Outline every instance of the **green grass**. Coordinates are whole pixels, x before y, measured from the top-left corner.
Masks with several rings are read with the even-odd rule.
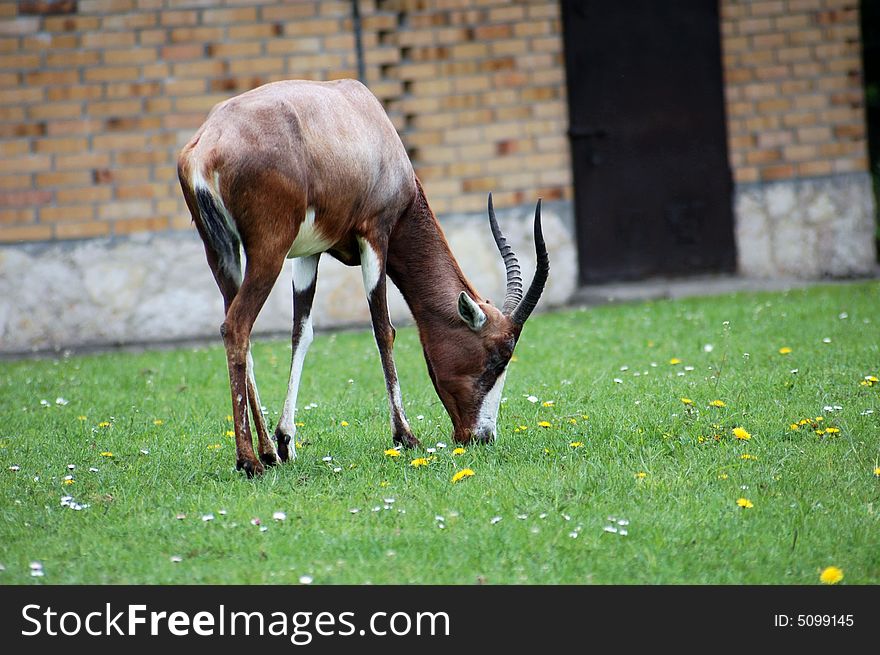
[[[880,583],[880,436],[880,387],[859,385],[865,375],[880,375],[880,283],[823,286],[780,294],[751,294],[571,310],[532,317],[526,328],[507,379],[498,443],[453,455],[449,422],[429,382],[414,328],[400,329],[395,352],[409,419],[425,447],[446,441],[427,468],[409,466],[424,450],[389,458],[390,435],[379,359],[370,332],[319,335],[310,350],[300,394],[301,420],[299,459],[252,481],[235,472],[225,358],[221,347],[0,363],[0,583],[294,583],[307,574],[317,583],[699,583],[816,584],[820,568],[835,564],[845,571],[844,585]],[[286,384],[290,344],[276,341],[255,344],[256,373],[271,424],[275,424]],[[792,432],[790,423],[818,416],[840,433],[820,436],[807,426]],[[605,532],[609,516],[629,520],[627,536]],[[60,505],[64,494],[90,506],[78,512]],[[452,485],[452,474],[468,466],[476,475]],[[31,578],[27,564],[42,561],[46,577]],[[747,442],[731,436],[738,425],[752,433]],[[740,497],[753,501],[750,510],[736,506]],[[715,398],[727,403],[722,409],[707,406]],[[286,521],[272,520],[275,511],[285,511]],[[250,523],[259,516],[266,531]]]

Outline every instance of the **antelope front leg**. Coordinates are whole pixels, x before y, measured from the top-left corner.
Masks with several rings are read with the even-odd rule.
[[[374,335],[379,351],[384,374],[390,409],[390,419],[394,443],[409,448],[421,445],[412,433],[404,412],[397,373],[392,353],[395,336],[395,330],[390,320],[387,304],[386,289],[386,277],[384,261],[385,250],[376,247],[367,240],[359,237],[360,257],[364,284],[370,310]]]
[[[275,437],[278,455],[282,461],[296,458],[295,437],[296,433],[295,416],[295,409],[304,360],[313,338],[313,327],[310,313],[315,291],[317,270],[320,255],[293,259],[293,321],[291,366],[287,393],[280,418],[275,430]]]

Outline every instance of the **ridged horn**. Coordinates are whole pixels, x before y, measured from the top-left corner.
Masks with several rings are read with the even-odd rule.
[[[521,302],[523,294],[521,270],[516,256],[500,229],[495,215],[491,193],[488,194],[488,211],[490,228],[497,247],[503,259],[506,270],[506,292],[502,310],[503,314],[510,315]]]
[[[545,286],[549,272],[549,259],[544,240],[541,225],[541,200],[539,199],[536,208],[534,224],[534,238],[536,250],[537,261],[535,275],[525,296],[512,312],[511,319],[516,325],[523,325],[536,306]]]

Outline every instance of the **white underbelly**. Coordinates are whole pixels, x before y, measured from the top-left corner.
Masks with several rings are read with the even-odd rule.
[[[290,258],[303,257],[318,254],[324,252],[333,245],[331,241],[324,236],[317,227],[315,223],[315,208],[309,207],[306,212],[305,217],[299,228],[298,234],[289,251],[287,257]]]

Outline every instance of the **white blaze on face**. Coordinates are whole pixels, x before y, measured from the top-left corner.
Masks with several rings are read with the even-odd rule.
[[[505,368],[483,400],[478,413],[476,429],[476,434],[479,435],[491,434],[493,439],[496,437],[496,427],[498,414],[505,380],[507,371]]]

